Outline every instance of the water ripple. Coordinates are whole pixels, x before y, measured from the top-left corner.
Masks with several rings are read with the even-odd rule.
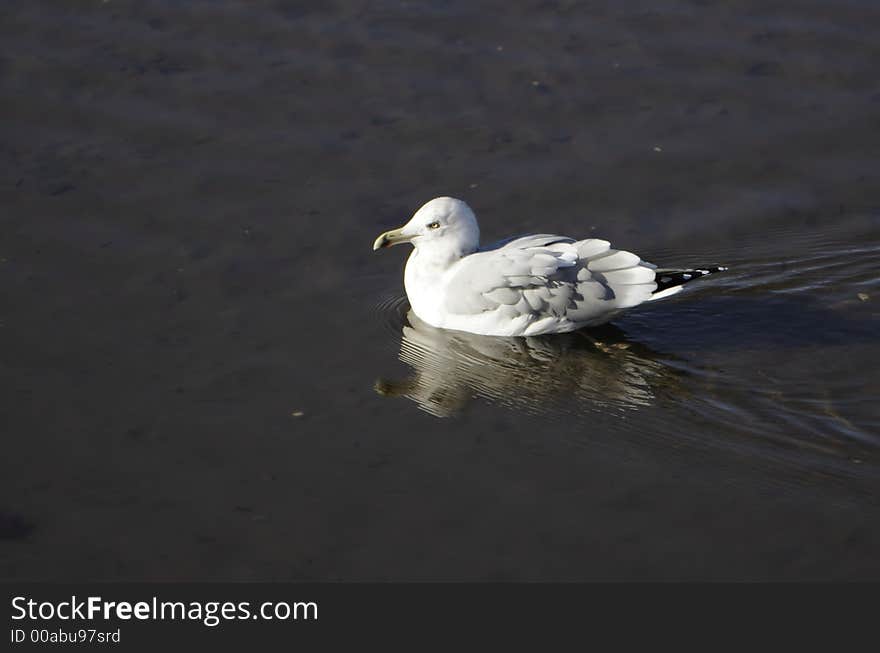
[[[427,413],[440,417],[454,417],[483,402],[556,421],[587,417],[606,433],[651,440],[652,445],[726,448],[753,458],[756,464],[784,461],[789,467],[816,470],[831,476],[873,474],[880,459],[880,418],[876,406],[880,388],[876,380],[877,298],[864,293],[876,286],[880,247],[876,234],[861,234],[859,246],[839,240],[837,235],[797,233],[802,255],[776,258],[756,247],[752,257],[713,253],[718,260],[731,261],[732,273],[698,285],[682,298],[627,315],[615,326],[541,338],[492,338],[431,328],[409,314],[406,299],[396,294],[383,297],[374,307],[397,347],[397,356],[412,370],[408,379],[376,383],[380,394],[407,398]]]

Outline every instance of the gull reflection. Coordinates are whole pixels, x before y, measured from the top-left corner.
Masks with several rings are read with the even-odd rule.
[[[477,397],[531,412],[544,412],[551,409],[566,412],[587,412],[601,408],[631,409],[651,403],[659,386],[674,378],[675,372],[657,359],[658,355],[640,344],[628,341],[624,333],[613,326],[561,335],[518,338],[491,337],[434,328],[421,321],[410,311],[403,327],[399,358],[413,369],[410,376],[404,381],[377,380],[376,389],[381,395],[408,398],[428,413],[440,417],[454,416],[473,398]]]

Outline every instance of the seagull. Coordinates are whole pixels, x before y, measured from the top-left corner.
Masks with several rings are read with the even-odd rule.
[[[660,268],[627,251],[612,249],[608,241],[594,238],[582,240],[547,234],[528,235],[505,240],[484,248],[479,247],[480,232],[475,213],[464,201],[449,197],[438,197],[424,204],[403,227],[382,233],[373,244],[373,251],[404,243],[411,243],[414,248],[407,261],[404,276],[405,291],[412,310],[419,319],[434,327],[491,336],[514,337],[564,333],[606,323],[627,309],[676,294],[689,282],[727,269],[721,266],[684,269]]]

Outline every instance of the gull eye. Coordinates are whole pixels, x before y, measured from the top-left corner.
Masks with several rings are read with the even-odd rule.
[[[440,223],[437,221],[433,221],[435,222],[432,222],[427,225],[428,229],[434,230],[440,227]]]

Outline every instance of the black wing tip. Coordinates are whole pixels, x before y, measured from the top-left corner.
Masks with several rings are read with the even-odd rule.
[[[656,279],[657,287],[653,294],[658,293],[670,288],[686,284],[697,279],[713,274],[730,270],[725,266],[706,266],[689,269],[679,270],[656,270]]]

